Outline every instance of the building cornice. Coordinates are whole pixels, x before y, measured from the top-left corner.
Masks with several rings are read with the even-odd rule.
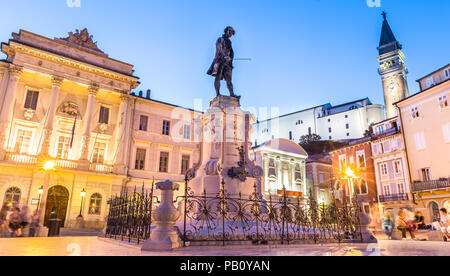
[[[111,79],[112,79],[126,83],[129,83],[132,89],[136,88],[139,84],[138,77],[131,76],[118,72],[85,62],[77,60],[73,58],[64,56],[44,50],[29,46],[19,42],[11,41],[9,45],[5,44],[2,45],[2,49],[4,52],[8,48],[20,53],[26,54],[32,56],[63,65],[95,74]]]

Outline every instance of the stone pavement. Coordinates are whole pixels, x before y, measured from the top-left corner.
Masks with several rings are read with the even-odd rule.
[[[171,252],[141,252],[138,247],[133,245],[121,244],[117,242],[103,240],[96,237],[59,237],[55,238],[36,238],[0,239],[0,256],[381,256],[419,256],[423,255],[430,256],[450,256],[450,243],[414,241],[381,241],[377,244],[369,245],[362,244],[324,245],[272,246],[261,246],[257,247],[251,246],[242,247],[210,248],[191,248],[179,250]]]

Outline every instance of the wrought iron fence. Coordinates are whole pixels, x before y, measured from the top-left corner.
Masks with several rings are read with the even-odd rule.
[[[143,185],[141,192],[137,192],[136,187],[132,193],[128,193],[128,189],[122,189],[120,196],[115,197],[108,201],[109,209],[105,238],[119,239],[123,241],[133,242],[138,244],[149,239],[150,238],[152,221],[152,213],[154,198],[154,184],[153,182],[150,192],[146,191]]]
[[[360,205],[357,199],[350,205],[338,206],[334,204],[327,206],[318,204],[314,198],[307,199],[293,198],[288,197],[286,191],[280,196],[270,196],[266,200],[258,193],[256,183],[253,192],[248,198],[240,195],[234,197],[227,193],[223,179],[220,191],[216,196],[208,196],[205,191],[202,195],[195,195],[191,190],[186,179],[185,194],[177,199],[183,201],[183,215],[179,224],[180,235],[184,246],[198,242],[209,244],[218,244],[223,245],[239,243],[265,244],[326,243],[357,242],[362,241],[360,209]],[[128,193],[126,189],[122,191],[121,195],[112,199],[107,203],[110,205],[105,237],[136,243],[140,243],[149,239],[151,234],[154,184],[148,193],[143,187],[141,192]]]
[[[284,244],[297,243],[320,243],[352,241],[362,241],[360,210],[359,201],[354,201],[352,205],[339,207],[334,204],[328,206],[320,205],[312,198],[304,203],[300,198],[293,200],[287,197],[286,192],[279,198],[269,196],[268,200],[264,200],[258,192],[255,184],[253,194],[246,198],[241,195],[232,198],[226,191],[224,181],[222,181],[220,191],[215,197],[208,196],[205,191],[201,196],[193,195],[187,184],[184,199],[183,247],[196,242],[214,242],[224,245],[243,242],[249,242],[256,244],[280,243]]]

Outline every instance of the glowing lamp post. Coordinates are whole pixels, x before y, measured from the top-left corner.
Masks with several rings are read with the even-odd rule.
[[[80,194],[81,198],[81,202],[80,211],[78,218],[82,219],[83,218],[82,213],[82,211],[84,203],[84,199],[86,195],[86,193],[85,189],[83,189]]]
[[[348,188],[349,194],[350,204],[352,204],[352,200],[353,188],[354,185],[353,180],[357,178],[358,178],[355,173],[352,169],[351,167],[348,167],[344,174],[344,179],[348,179]]]
[[[40,203],[42,195],[44,192],[44,188],[42,185],[38,190],[38,195],[39,195],[37,207],[37,211],[39,211]]]

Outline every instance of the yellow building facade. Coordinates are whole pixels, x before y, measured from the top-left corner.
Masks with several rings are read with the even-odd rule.
[[[108,211],[107,201],[126,187],[130,190],[150,185],[155,181],[168,179],[183,182],[183,172],[195,163],[199,147],[194,136],[195,111],[152,100],[130,92],[139,85],[138,77],[134,76],[133,65],[112,59],[98,48],[88,31],[84,30],[69,33],[69,37],[51,39],[23,30],[13,34],[8,43],[2,43],[2,51],[8,59],[0,61],[0,203],[12,206],[31,206],[32,210],[39,208],[41,212],[41,222],[47,225],[53,211],[66,227],[78,227],[77,219],[81,214],[85,228],[102,228]]]

